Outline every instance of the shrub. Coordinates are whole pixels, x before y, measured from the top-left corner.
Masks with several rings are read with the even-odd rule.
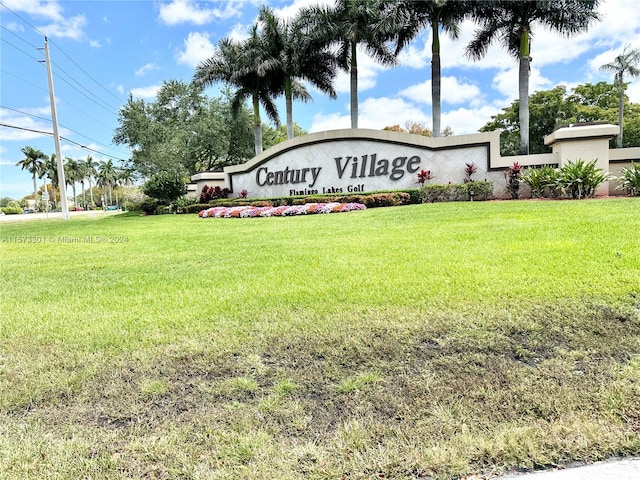
[[[428,184],[423,186],[421,190],[422,196],[422,201],[425,203],[432,203],[438,201],[450,201],[455,200],[458,185],[454,184]]]
[[[168,214],[172,213],[172,209],[171,205],[161,205],[163,204],[156,206],[155,214],[157,215],[161,215]]]
[[[472,181],[462,184],[428,184],[423,186],[421,190],[422,201],[425,203],[432,203],[438,201],[444,201],[481,200],[490,199],[493,195],[493,183],[489,181]]]
[[[142,210],[141,206],[144,201],[148,198],[139,188],[135,187],[128,187],[124,189],[124,193],[122,199],[123,205],[129,210],[134,211],[138,211]]]
[[[624,167],[620,169],[621,176],[616,179],[621,183],[615,189],[626,190],[629,195],[634,196],[640,195],[640,163],[631,162],[630,168]]]
[[[17,214],[21,214],[23,211],[22,207],[16,207],[9,206],[5,207],[1,207],[0,210],[6,214],[7,215]]]
[[[545,196],[557,196],[559,174],[558,170],[549,165],[544,166],[539,168],[531,167],[522,170],[521,175],[522,182],[529,186],[531,190],[531,197],[539,198]]]
[[[582,159],[578,159],[574,162],[570,161],[562,167],[559,171],[558,185],[564,190],[565,194],[572,198],[577,199],[593,196],[594,193],[598,186],[608,179],[608,175],[601,168],[596,168],[596,159],[586,164]]]
[[[207,203],[213,200],[218,199],[226,199],[231,191],[227,188],[220,188],[219,186],[211,187],[205,185],[202,190],[199,197],[199,203]]]
[[[493,183],[489,181],[470,181],[458,186],[461,193],[467,198],[471,200],[485,200],[492,197],[493,193]]]
[[[147,198],[140,204],[140,208],[145,214],[152,215],[156,213],[156,210],[160,203],[158,200],[151,198]]]
[[[193,205],[198,203],[198,198],[192,197],[181,197],[172,202],[171,206],[171,210],[176,213],[183,213],[183,210],[187,208],[188,206]]]
[[[519,197],[520,180],[522,167],[518,162],[514,162],[511,167],[507,168],[505,172],[505,176],[507,184],[506,188],[508,192],[513,199],[518,199]]]
[[[164,171],[152,175],[144,184],[141,188],[144,194],[161,201],[165,203],[169,203],[186,194],[187,190],[186,182],[178,172],[170,172]]]

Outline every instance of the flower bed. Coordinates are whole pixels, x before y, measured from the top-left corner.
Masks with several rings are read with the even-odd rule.
[[[241,218],[260,217],[283,216],[346,212],[366,209],[365,205],[358,203],[346,203],[333,202],[329,203],[307,203],[303,205],[268,207],[239,206],[231,207],[214,207],[200,211],[197,215],[202,218]]]

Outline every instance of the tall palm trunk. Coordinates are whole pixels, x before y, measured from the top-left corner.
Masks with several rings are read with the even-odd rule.
[[[352,41],[351,44],[351,54],[350,77],[350,81],[351,97],[350,101],[351,117],[351,128],[356,129],[358,128],[358,78],[357,55],[356,51],[357,49],[357,43]]]
[[[529,30],[524,30],[521,35],[519,71],[519,112],[520,134],[520,153],[526,156],[529,152],[529,94],[530,55]]]
[[[252,97],[253,108],[254,118],[254,127],[253,125],[254,133],[255,151],[256,155],[260,154],[263,150],[262,133],[261,121],[260,117],[259,108],[259,102],[258,95],[254,94]]]
[[[38,206],[37,197],[37,192],[36,173],[34,169],[34,172],[32,176],[33,183],[34,199],[34,207],[36,210]]]
[[[619,133],[616,140],[616,144],[617,148],[622,148],[623,144],[623,137],[624,103],[624,85],[622,82],[622,78],[619,78],[619,84],[618,113],[618,117]]]
[[[82,201],[83,205],[82,205],[86,210],[86,202],[85,191],[84,180],[85,179],[81,180],[82,194]]]
[[[285,100],[286,106],[287,138],[291,140],[294,136],[293,122],[292,103],[292,85],[291,77],[287,76],[285,83]]]
[[[95,205],[93,194],[92,183],[91,176],[88,177],[88,178],[90,194],[91,206]]]
[[[441,127],[441,74],[440,53],[439,30],[437,21],[432,24],[433,37],[432,46],[432,60],[431,67],[432,89],[432,133],[433,137],[440,137]]]

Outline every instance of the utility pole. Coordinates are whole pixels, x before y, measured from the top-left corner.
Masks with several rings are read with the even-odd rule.
[[[47,36],[45,38],[44,43],[45,61],[47,69],[49,89],[50,100],[53,130],[57,164],[58,176],[58,182],[60,191],[62,214],[62,219],[69,220],[69,213],[66,194],[66,181],[64,173],[64,169],[63,158],[61,154],[60,139],[58,129],[57,115],[56,108],[54,89],[48,46]]]

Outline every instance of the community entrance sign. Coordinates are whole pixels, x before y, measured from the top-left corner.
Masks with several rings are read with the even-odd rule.
[[[430,171],[434,184],[463,183],[467,164],[473,164],[476,169],[471,180],[486,180],[494,183],[494,197],[509,198],[505,185],[504,171],[516,162],[521,166],[562,166],[565,162],[577,159],[597,160],[597,167],[606,172],[618,170],[640,159],[640,148],[609,150],[608,141],[620,131],[617,126],[606,124],[586,124],[560,128],[545,137],[545,143],[551,147],[551,153],[501,157],[500,152],[500,135],[498,131],[436,138],[398,132],[360,129],[331,130],[300,136],[272,147],[245,163],[224,168],[224,172],[205,172],[194,175],[190,187],[192,194],[197,196],[205,185],[229,189],[232,197],[267,198],[321,194],[333,194],[363,193],[382,190],[400,190],[418,187],[418,174],[421,170]],[[600,195],[624,192],[615,189],[615,182],[604,182],[595,194]]]
[[[461,183],[464,176],[465,163],[474,163],[478,168],[478,179],[483,179],[489,170],[490,142],[486,136],[471,135],[461,143],[462,137],[455,137],[455,146],[450,138],[435,139],[403,133],[385,131],[348,129],[324,132],[298,137],[271,148],[244,164],[225,168],[224,172],[227,185],[234,194],[245,190],[248,197],[272,197],[340,193],[359,193],[380,190],[396,190],[418,187],[417,176],[421,170],[430,170],[438,183]]]

